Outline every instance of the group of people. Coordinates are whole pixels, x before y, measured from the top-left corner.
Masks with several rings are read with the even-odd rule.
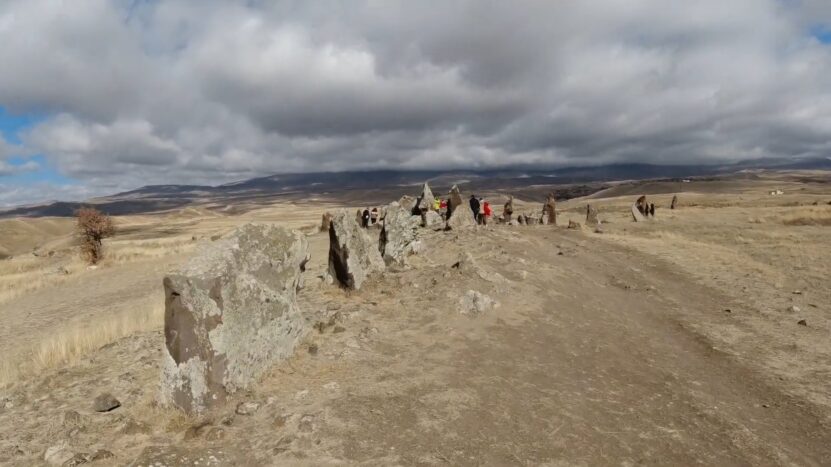
[[[475,222],[480,225],[487,225],[488,218],[492,216],[492,210],[489,202],[475,196],[476,195],[471,195],[470,201],[469,201],[471,210],[473,213]]]
[[[363,228],[367,228],[371,225],[373,225],[377,223],[379,219],[379,212],[377,207],[374,207],[370,210],[369,208],[365,208],[361,214],[361,225]]]

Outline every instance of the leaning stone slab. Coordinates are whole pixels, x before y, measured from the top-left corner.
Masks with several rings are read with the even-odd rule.
[[[598,224],[598,213],[597,209],[590,204],[587,204],[586,211],[586,225],[590,226]]]
[[[372,240],[366,232],[346,211],[342,210],[335,214],[330,225],[329,235],[330,239],[329,258],[329,274],[345,288],[358,290],[369,275],[385,270],[385,265],[379,250],[379,244]],[[386,212],[384,219],[391,214]]]
[[[208,244],[179,270],[165,277],[165,344],[160,399],[163,404],[177,406],[189,413],[198,413],[224,402],[228,395],[249,386],[275,362],[289,356],[305,329],[305,322],[296,301],[296,291],[301,285],[301,275],[309,258],[308,244],[303,234],[272,225],[247,224],[225,239]]]
[[[417,201],[416,207],[420,213],[425,213],[433,210],[435,198],[427,182],[425,182],[422,188],[422,192]]]

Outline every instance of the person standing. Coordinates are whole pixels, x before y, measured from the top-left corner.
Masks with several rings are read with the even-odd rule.
[[[488,201],[484,201],[483,206],[483,225],[487,225],[488,217],[492,216],[492,210],[489,202]]]
[[[367,208],[363,211],[362,216],[362,227],[366,229],[369,225],[370,217],[370,212],[368,208]]]
[[[470,202],[470,207],[474,217],[474,222],[478,222],[478,217],[480,208],[480,204],[479,200],[474,196],[476,195],[471,195]]]

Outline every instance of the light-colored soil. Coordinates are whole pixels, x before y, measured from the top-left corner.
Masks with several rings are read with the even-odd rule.
[[[681,209],[667,209],[674,190],[649,197],[660,206],[655,220],[635,225],[627,213],[633,197],[626,193],[560,203],[559,226],[510,227],[493,226],[471,232],[425,232],[426,253],[410,258],[410,268],[385,272],[358,292],[345,292],[318,279],[326,265],[327,235],[310,234],[312,257],[300,303],[310,322],[332,323],[321,332],[311,331],[292,359],[280,364],[256,386],[239,395],[226,407],[196,419],[154,406],[163,338],[159,329],[124,337],[72,365],[21,378],[0,392],[0,464],[37,465],[48,447],[64,441],[72,452],[112,451],[117,456],[93,465],[144,465],[174,456],[228,465],[317,465],[334,463],[387,465],[831,465],[831,290],[829,286],[831,231],[820,219],[831,218],[831,206],[813,201],[831,201],[829,186],[782,181],[786,195],[768,196],[770,180],[737,184],[733,192],[697,184],[680,193]],[[190,234],[198,244],[244,220],[198,214],[165,235],[158,234],[160,220],[146,215],[124,244],[183,237],[93,271],[81,269],[56,286],[37,289],[0,304],[0,317],[13,328],[0,334],[5,351],[42,339],[69,318],[92,322],[118,305],[123,313],[145,293],[161,293],[160,276],[192,251]],[[292,221],[295,227],[314,225],[322,211],[275,207],[270,211],[247,213],[245,220]],[[470,289],[488,295],[500,304],[478,315],[460,314],[460,300]],[[569,219],[583,222],[586,201],[599,208],[603,231],[565,229]],[[90,411],[93,397],[109,391],[123,403],[121,408],[102,414]],[[465,250],[475,257],[479,269],[461,271],[451,266]],[[235,403],[254,401],[261,405],[253,415],[235,415]],[[537,204],[517,202],[521,209],[538,210]],[[80,413],[79,422],[64,415],[68,409]],[[24,316],[40,325],[17,323]]]

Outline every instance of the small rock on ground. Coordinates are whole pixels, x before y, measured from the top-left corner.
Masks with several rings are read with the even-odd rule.
[[[240,415],[251,415],[255,413],[259,409],[260,405],[259,403],[251,401],[244,401],[246,402],[241,402],[237,405],[236,409],[236,413]]]
[[[113,410],[121,406],[121,402],[109,393],[103,393],[98,396],[95,399],[92,406],[92,409],[97,412],[108,412]]]

